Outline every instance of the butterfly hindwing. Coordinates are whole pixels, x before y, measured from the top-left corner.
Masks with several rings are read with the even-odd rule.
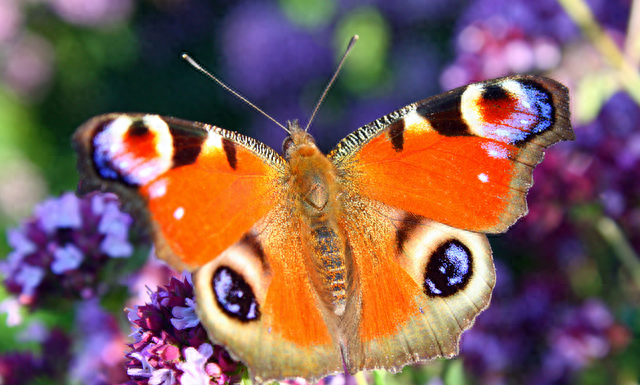
[[[340,349],[335,338],[338,334],[337,325],[323,305],[305,267],[309,258],[302,246],[300,224],[287,207],[278,207],[272,211],[238,242],[196,272],[194,281],[198,302],[198,314],[213,340],[226,346],[233,356],[243,361],[249,368],[251,376],[259,383],[286,378],[303,377],[312,382],[326,375],[341,372],[343,368]]]
[[[274,206],[277,183],[283,172],[284,160],[270,148],[250,138],[212,126],[171,118],[145,114],[114,114],[95,117],[81,126],[74,136],[74,143],[80,159],[79,166],[82,176],[81,191],[86,192],[96,189],[117,192],[132,210],[151,227],[158,255],[177,268],[194,268],[208,262],[234,243]]]
[[[350,372],[380,368],[397,372],[406,364],[429,360],[438,357],[450,357],[458,353],[458,342],[462,332],[472,325],[476,316],[488,306],[495,280],[495,274],[489,245],[485,235],[453,228],[361,197],[351,197],[343,223],[357,272],[360,295],[359,312],[347,315],[357,318],[357,328],[347,345],[346,363]]]
[[[457,228],[490,233],[503,232],[527,211],[525,197],[532,182],[532,170],[542,159],[543,149],[561,140],[571,140],[575,137],[569,123],[568,93],[565,87],[553,80],[532,76],[513,76],[465,86],[408,106],[359,129],[345,138],[329,156],[340,171],[345,185],[370,198]]]

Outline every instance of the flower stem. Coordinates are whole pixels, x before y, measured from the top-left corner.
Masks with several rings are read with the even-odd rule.
[[[614,254],[619,260],[629,273],[638,288],[640,288],[640,259],[626,238],[622,230],[615,221],[608,217],[601,217],[596,223],[596,229],[607,243],[611,246]]]
[[[588,6],[584,0],[558,0],[565,10],[574,21],[582,30],[584,34],[591,42],[594,46],[617,72],[619,83],[635,101],[640,106],[640,76],[632,64],[629,60],[618,47],[611,37],[606,33],[596,19]],[[635,4],[633,8],[638,8]]]

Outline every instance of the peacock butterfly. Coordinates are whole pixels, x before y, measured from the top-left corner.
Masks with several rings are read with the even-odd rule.
[[[495,280],[491,249],[484,233],[502,233],[527,211],[525,196],[532,183],[532,170],[543,159],[543,150],[558,141],[575,139],[570,123],[568,89],[549,78],[522,75],[475,83],[409,105],[352,132],[326,156],[317,148],[312,137],[295,122],[288,122],[289,137],[284,142],[284,157],[257,140],[215,126],[149,114],[112,113],[93,118],[81,126],[73,137],[82,177],[80,193],[98,190],[114,192],[144,221],[152,233],[158,255],[176,268],[193,270],[199,315],[212,340],[225,346],[233,356],[243,361],[258,382],[299,377],[312,381],[329,374],[380,368],[395,371],[408,364],[457,354],[460,335],[489,303]]]

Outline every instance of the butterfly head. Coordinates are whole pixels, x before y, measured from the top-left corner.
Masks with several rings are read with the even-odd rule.
[[[294,156],[311,156],[319,151],[312,136],[300,127],[297,120],[287,122],[287,128],[290,134],[283,142],[283,152],[286,159],[290,159]]]

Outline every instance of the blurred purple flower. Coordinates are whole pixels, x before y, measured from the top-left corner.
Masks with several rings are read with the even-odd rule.
[[[171,268],[164,262],[158,259],[153,248],[152,248],[145,264],[134,274],[124,277],[123,284],[129,288],[130,296],[126,303],[126,307],[132,308],[140,303],[150,301],[150,294],[149,287],[158,287],[169,281],[173,277],[178,278],[182,276]]]
[[[133,349],[127,353],[127,372],[131,379],[127,384],[220,384],[237,382],[242,371],[240,364],[232,360],[223,348],[214,344],[209,340],[206,332],[195,316],[193,309],[193,287],[189,277],[181,281],[172,277],[169,285],[149,294],[152,302],[129,311],[129,319],[132,324],[134,342],[128,345]]]
[[[14,0],[0,0],[0,43],[5,43],[9,41],[17,35],[22,25],[24,17],[18,1]]]
[[[556,0],[529,1],[525,0],[476,0],[471,3],[458,23],[456,41],[457,58],[441,75],[441,85],[447,89],[490,78],[525,72],[541,72],[550,70],[560,63],[561,55],[561,46],[581,38],[579,29]],[[607,2],[593,0],[587,2],[593,13],[606,29],[613,31],[625,32],[631,3],[624,0],[618,0]]]
[[[49,42],[42,37],[32,34],[27,34],[4,45],[3,54],[3,61],[1,70],[3,83],[19,95],[26,98],[35,98],[42,94],[47,87],[53,75],[54,55],[53,48]]]
[[[0,302],[0,314],[5,313],[7,314],[6,325],[11,327],[16,326],[22,323],[22,316],[20,313],[21,305],[17,298],[13,297],[9,297]]]
[[[267,101],[275,95],[280,95],[271,102],[280,103],[282,97],[288,97],[295,101],[299,100],[299,94],[307,82],[319,76],[323,79],[328,78],[333,66],[333,53],[329,46],[318,44],[319,40],[327,42],[328,38],[319,38],[292,24],[275,4],[264,2],[245,2],[237,3],[235,8],[228,13],[224,21],[222,40],[226,68],[229,78],[228,82],[254,101]]]
[[[55,329],[48,333],[46,338],[41,345],[41,350],[39,354],[25,351],[21,352],[12,352],[0,354],[0,380],[3,385],[26,385],[31,384],[38,378],[45,377],[53,383],[64,383],[66,380],[68,366],[71,355],[71,340],[65,333],[57,329]]]
[[[133,0],[48,0],[56,13],[63,19],[69,23],[87,26],[102,26],[122,21],[128,18],[133,10]]]
[[[121,332],[115,317],[103,309],[96,298],[77,303],[76,312],[75,329],[77,333],[77,344],[72,362],[69,371],[70,378],[75,382],[85,385],[97,385],[118,383],[126,380],[127,376],[124,367],[125,360],[122,355],[125,337]]]
[[[470,3],[463,16],[459,20],[459,28],[480,21],[490,21],[494,23],[505,23],[512,26],[519,26],[526,36],[546,36],[564,45],[582,37],[576,24],[566,13],[557,0],[539,0],[535,1],[521,0],[475,0]],[[627,27],[630,4],[627,0],[604,1],[600,0],[586,0],[587,5],[598,20],[604,27],[624,31]]]
[[[550,38],[543,35],[527,36],[520,25],[508,23],[497,15],[496,19],[480,21],[465,27],[457,37],[457,46],[458,55],[454,63],[444,70],[441,76],[441,83],[444,89],[449,89],[491,78],[499,77],[517,73],[550,70],[560,63],[561,53],[559,44]]]
[[[174,63],[177,54],[190,44],[212,34],[212,26],[217,26],[219,14],[225,14],[224,5],[220,2],[213,2],[205,0],[175,1],[167,1],[161,0],[152,2],[158,7],[157,12],[140,13],[140,19],[136,21],[140,40],[141,59],[145,62],[145,66],[156,67],[167,66]],[[165,88],[157,92],[167,92]],[[176,88],[184,85],[175,84]]]
[[[375,0],[374,3],[382,10],[386,17],[401,25],[409,25],[413,23],[436,21],[440,21],[445,18],[454,16],[464,4],[464,0],[411,0],[402,2],[382,0]]]
[[[60,197],[47,200],[36,207],[34,216],[27,220],[18,229],[10,229],[7,234],[8,243],[14,249],[0,265],[0,270],[5,278],[4,283],[10,293],[18,295],[21,303],[33,306],[47,299],[55,299],[61,296],[76,298],[90,298],[98,294],[101,285],[106,285],[99,279],[100,271],[110,259],[130,256],[134,248],[129,241],[128,233],[132,220],[130,216],[121,212],[118,207],[118,202],[113,194],[99,194],[79,199],[72,193],[66,193]]]
[[[479,316],[475,326],[461,337],[461,355],[464,359],[465,367],[485,383],[552,384],[563,384],[575,373],[589,365],[592,360],[604,357],[619,342],[612,338],[612,331],[620,326],[615,323],[609,309],[599,300],[588,300],[576,307],[567,304],[565,296],[568,289],[561,280],[547,277],[543,280],[530,278],[520,291],[509,283],[496,287],[491,306]],[[500,278],[509,276],[509,272],[501,264],[497,263]]]

